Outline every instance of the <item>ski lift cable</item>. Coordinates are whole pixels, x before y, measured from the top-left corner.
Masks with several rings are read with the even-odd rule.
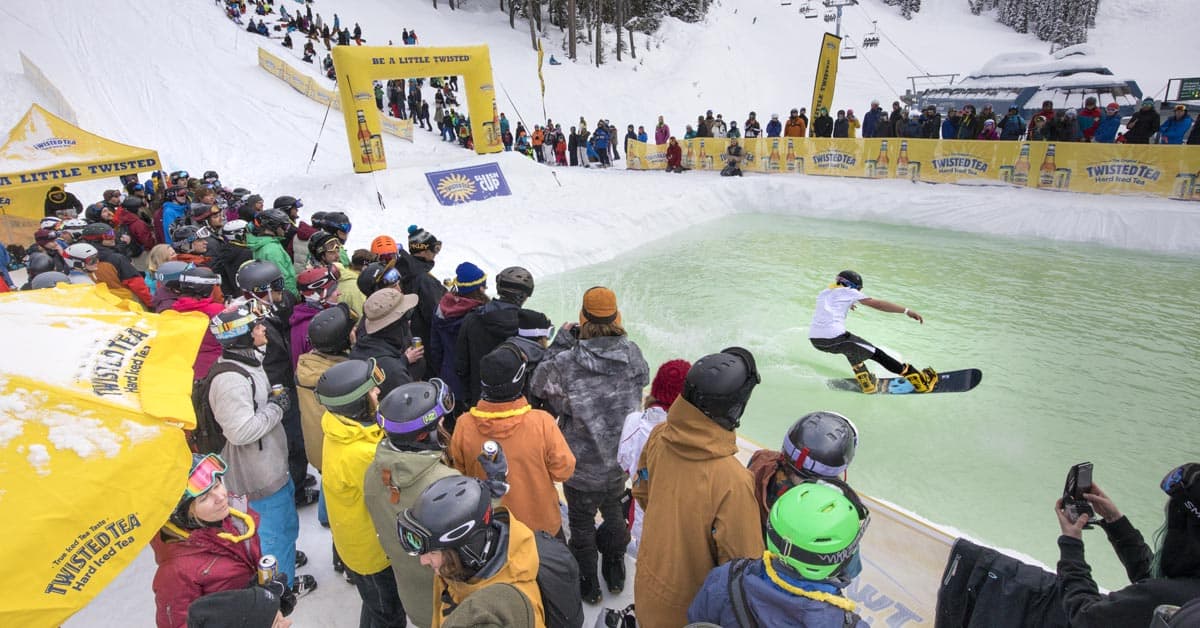
[[[881,80],[883,84],[887,86],[888,89],[892,91],[898,99],[902,94],[890,84],[887,79],[870,60],[869,55],[865,54],[865,50],[859,50],[860,56],[871,68]]]
[[[893,45],[902,56],[919,72],[925,75],[930,73],[923,68],[911,57],[893,40],[887,35],[885,31],[880,31],[877,26],[877,23],[863,5],[860,3],[855,5],[875,26],[875,35],[880,35]]]

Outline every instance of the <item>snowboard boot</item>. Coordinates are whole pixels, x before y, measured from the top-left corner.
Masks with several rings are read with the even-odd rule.
[[[933,390],[938,380],[938,375],[930,366],[924,369],[919,371],[910,364],[906,364],[905,368],[901,375],[911,383],[917,393],[927,393]]]
[[[602,598],[598,580],[593,567],[591,574],[581,571],[580,580],[580,588],[582,600],[586,603],[593,605],[599,604]]]
[[[859,363],[852,366],[855,377],[859,384],[861,389],[864,394],[874,394],[877,390],[878,378],[870,372],[864,363]]]
[[[623,553],[612,555],[602,555],[601,572],[604,580],[610,593],[615,594],[620,594],[624,588],[626,576],[626,572]]]

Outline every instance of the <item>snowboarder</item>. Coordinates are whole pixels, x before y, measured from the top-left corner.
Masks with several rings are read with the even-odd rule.
[[[846,314],[859,303],[884,312],[901,313],[923,324],[923,317],[917,312],[885,300],[868,297],[862,292],[863,282],[861,275],[853,270],[844,270],[837,275],[833,284],[819,293],[809,332],[810,341],[817,350],[846,356],[863,392],[869,395],[877,391],[877,378],[866,368],[865,361],[870,358],[890,371],[902,376],[910,382],[917,393],[931,392],[938,381],[937,373],[930,367],[919,371],[909,363],[902,363],[867,341],[847,331],[845,327]]]

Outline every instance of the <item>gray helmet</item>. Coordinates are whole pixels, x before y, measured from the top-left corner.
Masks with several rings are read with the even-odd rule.
[[[315,350],[331,355],[343,354],[350,349],[350,333],[354,324],[348,312],[348,308],[344,303],[339,305],[321,310],[311,319],[307,332],[309,341]]]
[[[36,278],[39,274],[47,272],[53,271],[55,267],[53,260],[49,255],[39,252],[34,252],[29,255],[26,263],[27,272],[30,279]]]
[[[364,423],[374,423],[375,418],[371,411],[369,396],[371,390],[383,383],[385,376],[373,357],[366,360],[348,360],[330,367],[318,380],[315,390],[317,400],[331,412]]]
[[[238,288],[246,292],[255,292],[282,291],[284,287],[284,282],[281,270],[273,263],[261,260],[252,260],[243,264],[236,273],[235,280]]]
[[[455,550],[464,566],[473,573],[478,572],[498,549],[499,530],[490,525],[493,517],[491,494],[483,482],[473,477],[453,476],[440,479],[426,488],[412,507],[404,510],[397,519],[398,534],[405,551],[416,556],[438,550]]]
[[[740,425],[740,419],[754,387],[761,382],[753,356],[748,350],[738,347],[730,347],[719,353],[705,356],[693,364],[686,377],[682,393],[684,398],[712,420],[731,432]]]
[[[439,378],[433,378],[428,382],[416,382],[403,385],[394,389],[380,402],[377,415],[378,424],[384,429],[393,445],[404,448],[416,441],[422,441],[437,447],[436,432],[441,419],[454,409],[454,397],[448,386]]]
[[[155,280],[161,285],[165,286],[172,291],[179,292],[179,279],[183,272],[193,267],[191,263],[180,261],[169,261],[160,265],[154,273]]]
[[[534,280],[531,273],[527,269],[517,266],[512,266],[501,271],[496,277],[497,293],[502,296],[508,296],[516,301],[518,305],[522,303],[534,293]]]
[[[218,275],[210,269],[205,267],[191,267],[181,273],[179,277],[177,290],[180,294],[204,298],[211,296],[215,287],[220,285],[221,281]]]
[[[71,283],[67,276],[60,272],[51,270],[51,271],[42,272],[32,279],[31,284],[31,289],[38,289],[53,288],[59,283]]]
[[[270,208],[262,211],[255,215],[254,219],[255,223],[259,230],[285,231],[293,226],[290,218],[286,212],[277,208]]]
[[[850,420],[841,414],[830,411],[816,411],[803,416],[789,428],[782,445],[782,453],[794,470],[802,476],[823,478],[836,477],[845,471],[854,458],[858,442],[858,430]]]

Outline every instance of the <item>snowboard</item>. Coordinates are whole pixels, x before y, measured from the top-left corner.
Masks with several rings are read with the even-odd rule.
[[[940,372],[938,381],[932,391],[923,394],[967,392],[978,386],[982,378],[982,372],[978,369],[964,369],[951,371]],[[892,395],[907,394],[917,394],[911,384],[904,377],[879,377],[875,394],[888,394]],[[828,380],[828,387],[834,389],[861,393],[861,388],[855,378]]]

